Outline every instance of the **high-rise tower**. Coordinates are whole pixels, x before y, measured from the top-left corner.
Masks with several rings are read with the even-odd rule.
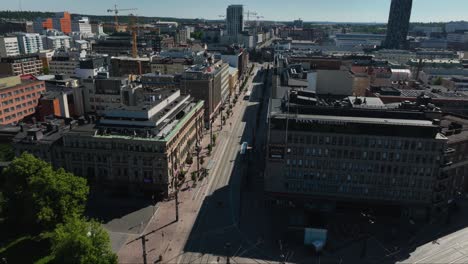
[[[243,5],[229,5],[227,9],[226,21],[227,25],[227,34],[230,36],[236,36],[240,34],[244,29],[243,9]]]
[[[407,38],[408,33],[412,7],[412,0],[392,0],[391,5],[388,23],[387,30],[387,34],[384,46],[389,49],[402,49],[406,48]]]

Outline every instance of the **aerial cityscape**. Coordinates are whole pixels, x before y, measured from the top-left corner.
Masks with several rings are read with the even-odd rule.
[[[0,264],[59,263],[81,264],[186,263],[328,264],[395,263],[468,263],[468,14],[468,2],[458,0],[302,1],[296,3],[248,1],[237,3],[207,0],[201,4],[194,1],[80,1],[72,2],[17,0],[2,4],[0,15]]]

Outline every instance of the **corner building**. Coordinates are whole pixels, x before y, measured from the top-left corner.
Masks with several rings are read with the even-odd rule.
[[[398,216],[425,218],[445,210],[452,196],[451,177],[441,170],[450,164],[446,157],[447,137],[442,134],[437,120],[431,121],[427,120],[424,113],[364,109],[354,110],[323,106],[302,105],[293,102],[294,94],[289,102],[285,99],[273,99],[270,109],[268,147],[265,177],[265,189],[272,202],[282,205],[324,211],[333,211],[342,207],[375,208],[392,211]],[[299,92],[298,98],[307,98],[307,94],[303,95]]]

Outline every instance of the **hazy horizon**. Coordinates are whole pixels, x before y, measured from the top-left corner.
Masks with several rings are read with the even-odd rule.
[[[67,11],[74,13],[92,15],[113,15],[106,10],[117,4],[119,8],[138,8],[137,11],[121,12],[120,16],[133,12],[140,16],[153,17],[169,17],[195,19],[221,20],[220,15],[225,15],[226,7],[230,4],[244,4],[246,10],[257,12],[259,16],[264,16],[258,20],[287,22],[300,18],[306,22],[360,23],[372,23],[383,24],[387,23],[391,0],[296,0],[294,5],[285,5],[285,1],[273,0],[267,1],[259,0],[255,1],[249,0],[242,0],[235,2],[224,0],[207,0],[201,1],[184,0],[164,2],[157,0],[140,0],[136,2],[125,0],[103,0],[99,1],[85,0],[61,3],[59,8],[56,0],[18,0],[2,3],[2,10],[22,11],[35,11],[52,12]],[[464,0],[413,0],[413,5],[411,22],[433,23],[467,20],[468,1]],[[257,20],[257,16],[252,16],[250,20]]]

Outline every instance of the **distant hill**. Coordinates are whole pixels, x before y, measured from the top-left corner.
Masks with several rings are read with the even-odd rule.
[[[53,17],[55,13],[53,12],[24,11],[13,11],[5,10],[0,12],[0,19],[4,19],[27,20],[32,21],[39,17],[46,18]],[[139,23],[148,23],[154,21],[160,20],[169,21],[173,21],[181,23],[202,23],[206,20],[196,19],[189,19],[169,17],[151,17],[139,16],[138,19]],[[71,14],[72,18],[83,16],[89,17],[90,21],[109,22],[114,22],[114,15],[97,15],[75,14]],[[119,16],[119,22],[126,23],[129,21],[129,16]]]

